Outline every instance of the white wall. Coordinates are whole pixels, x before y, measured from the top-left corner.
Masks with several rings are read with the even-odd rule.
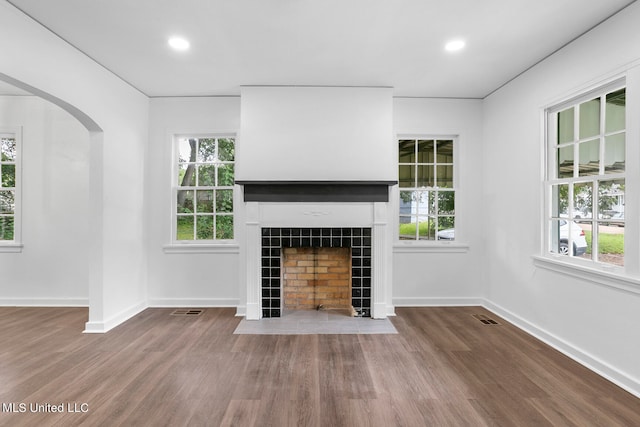
[[[101,332],[107,330],[146,307],[146,263],[143,209],[144,203],[144,176],[145,152],[148,139],[148,98],[6,2],[0,2],[0,78],[31,87],[40,95],[61,105],[84,123],[91,131],[89,180],[90,184],[89,216],[91,237],[89,244],[82,248],[89,253],[89,289],[90,307],[87,331]]]
[[[392,88],[337,87],[243,87],[241,93],[241,142],[238,146],[238,156],[242,161],[238,165],[236,179],[241,180],[264,180],[305,181],[342,180],[349,181],[372,180],[395,180],[397,175],[396,167],[393,161],[393,146],[388,145],[392,137]]]
[[[487,275],[484,292],[492,308],[627,388],[640,395],[640,334],[640,286],[630,286],[636,290],[629,292],[607,286],[606,278],[597,283],[536,267],[533,257],[541,252],[542,187],[542,114],[544,107],[576,93],[579,88],[586,88],[628,69],[628,108],[638,108],[637,103],[640,98],[638,72],[632,68],[640,59],[640,32],[636,29],[640,18],[640,3],[636,3],[541,63],[487,98],[484,107],[484,150],[480,159],[484,164],[484,209],[487,214],[484,239],[486,244]],[[627,147],[638,147],[639,141],[636,120],[628,123]],[[626,248],[638,243],[637,225],[630,222],[626,228]],[[629,171],[638,169],[638,158],[628,157]],[[639,219],[637,211],[632,218]]]
[[[240,97],[196,97],[192,98],[154,98],[150,100],[150,143],[148,157],[146,190],[148,207],[148,242],[147,246],[149,279],[148,292],[150,306],[234,306],[238,304],[241,285],[238,276],[238,256],[239,248],[237,244],[213,249],[205,253],[167,253],[180,248],[182,244],[170,249],[165,247],[171,243],[171,185],[174,178],[171,174],[172,160],[172,138],[173,134],[214,133],[235,133],[239,132],[240,108]],[[240,241],[242,234],[239,226],[242,210],[242,204],[236,201],[235,208],[236,241]]]
[[[458,142],[454,159],[456,179],[456,243],[442,246],[412,247],[415,242],[408,243],[397,241],[394,250],[393,285],[393,301],[395,305],[438,305],[479,304],[482,296],[483,268],[484,255],[482,238],[484,207],[482,196],[482,179],[484,166],[482,160],[483,143],[482,136],[482,100],[449,99],[395,98],[394,103],[394,132],[400,136],[430,135],[435,136],[458,136]],[[393,194],[396,213],[398,193],[395,187]]]
[[[24,247],[21,253],[5,253],[0,256],[0,270],[2,274],[0,285],[0,305],[89,305],[89,278],[88,255],[85,248],[89,240],[89,133],[80,122],[58,106],[34,96],[0,96],[0,127],[16,127],[22,129],[22,241]]]

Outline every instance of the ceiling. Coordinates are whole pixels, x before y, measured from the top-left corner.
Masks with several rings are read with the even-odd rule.
[[[628,0],[587,1],[579,0],[397,0],[121,0],[9,0],[12,4],[140,91],[149,96],[206,96],[239,95],[241,85],[393,86],[395,96],[483,98],[525,70],[633,2]],[[191,48],[184,52],[172,51],[166,43],[171,35],[182,35],[190,40]],[[455,53],[446,52],[443,45],[452,38],[465,38],[467,47]]]

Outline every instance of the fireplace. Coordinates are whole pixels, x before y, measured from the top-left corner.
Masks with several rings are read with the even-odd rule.
[[[248,182],[236,181],[242,188],[245,208],[242,220],[245,245],[241,252],[240,277],[246,285],[246,292],[241,296],[246,303],[240,306],[237,314],[245,316],[248,321],[264,318],[281,317],[284,309],[282,255],[285,248],[347,248],[351,252],[350,283],[350,299],[356,315],[381,319],[394,314],[391,298],[392,262],[390,219],[389,186],[396,183],[391,181],[369,182]]]
[[[372,259],[372,231],[370,227],[316,227],[300,228],[262,227],[261,232],[261,295],[262,317],[280,317],[284,306],[282,257],[284,248],[351,248],[351,304],[359,316],[370,317],[371,313]]]

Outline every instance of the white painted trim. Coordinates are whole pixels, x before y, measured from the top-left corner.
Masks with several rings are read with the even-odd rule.
[[[236,308],[236,317],[246,317],[247,309],[246,305],[238,305]]]
[[[238,244],[234,242],[226,244],[225,243],[207,244],[179,244],[179,243],[164,245],[163,248],[164,253],[169,254],[191,254],[204,253],[227,254],[239,254],[240,248]]]
[[[605,362],[577,347],[567,342],[561,338],[537,326],[496,304],[485,299],[481,305],[488,310],[500,316],[522,330],[538,339],[557,350],[599,375],[617,385],[632,394],[640,398],[640,379],[633,378]]]
[[[238,307],[239,300],[236,298],[154,298],[150,298],[148,304],[148,308],[175,307],[183,307],[187,308],[200,307],[198,308],[213,307],[219,308],[228,307]]]
[[[9,307],[89,307],[89,298],[0,298],[0,306]]]
[[[105,333],[128,320],[146,309],[148,306],[146,302],[140,302],[114,315],[105,321],[99,322],[86,322],[84,333]]]
[[[630,277],[615,273],[614,271],[610,272],[595,268],[591,268],[564,261],[542,256],[533,256],[534,266],[583,280],[600,285],[636,294],[640,294],[640,279]]]
[[[481,306],[484,300],[479,297],[475,298],[457,297],[397,297],[393,299],[393,304],[397,307],[428,307],[451,306]]]
[[[439,241],[437,243],[425,244],[420,244],[419,242],[411,241],[401,241],[401,243],[397,243],[393,245],[393,253],[464,253],[469,252],[471,246],[467,243],[458,243]]]
[[[23,249],[24,245],[20,243],[0,243],[0,253],[21,253]]]

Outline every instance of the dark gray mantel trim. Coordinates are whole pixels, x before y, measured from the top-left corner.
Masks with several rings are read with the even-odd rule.
[[[397,184],[397,181],[244,181],[240,180],[235,183],[244,186],[244,202],[389,202],[389,187]]]

